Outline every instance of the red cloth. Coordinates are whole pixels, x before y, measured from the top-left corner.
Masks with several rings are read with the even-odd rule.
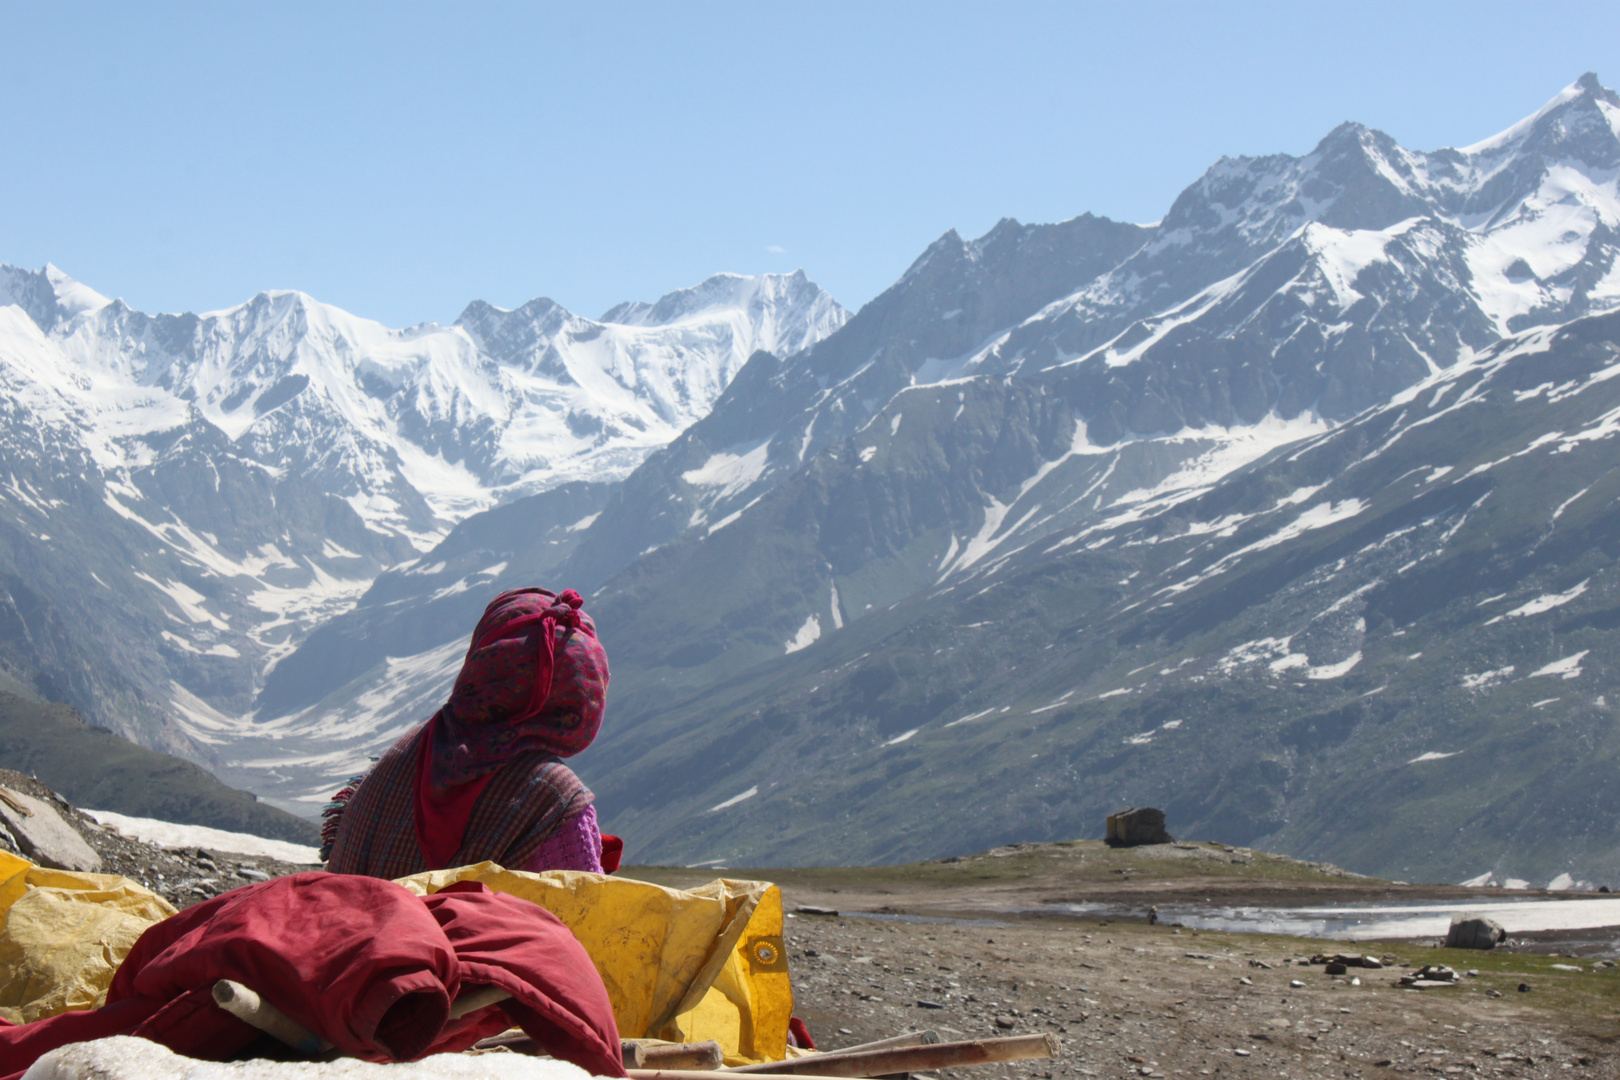
[[[603,872],[607,874],[613,874],[619,869],[624,847],[623,839],[613,834],[601,834],[602,843],[601,862]]]
[[[146,1037],[191,1057],[226,1061],[258,1039],[259,1032],[217,1007],[210,994],[214,982],[225,977],[248,985],[291,1018],[335,1044],[342,1053],[375,1061],[404,1060],[465,1049],[478,1039],[517,1024],[549,1053],[599,1075],[624,1076],[616,1025],[605,987],[586,953],[563,923],[535,904],[467,881],[423,899],[390,882],[363,876],[310,872],[238,889],[177,914],[145,931],[115,975],[104,1007],[0,1029],[0,1078],[15,1080],[38,1056],[67,1043],[121,1034]],[[513,999],[447,1024],[450,1003],[466,984],[500,985]]]
[[[433,738],[433,727],[441,721],[437,713],[429,722],[429,733],[420,743],[414,807],[414,823],[418,845],[429,866],[434,869],[447,867],[462,846],[474,805],[496,774],[491,772],[437,792],[431,784],[431,755],[428,751]]]

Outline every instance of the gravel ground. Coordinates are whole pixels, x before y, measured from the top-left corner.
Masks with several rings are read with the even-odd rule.
[[[1332,867],[1214,844],[1117,851],[1079,841],[1052,845],[1024,845],[911,867],[718,872],[781,882],[789,913],[785,930],[797,1007],[823,1050],[929,1028],[946,1040],[1051,1032],[1064,1044],[1060,1059],[951,1070],[961,1080],[1193,1077],[1374,1080],[1399,1075],[1620,1080],[1620,968],[1599,956],[1613,951],[1613,938],[1585,930],[1568,942],[1553,934],[1523,950],[1465,953],[1416,942],[1346,944],[1152,925],[1136,914],[1150,903],[1197,894],[1221,901],[1285,905],[1358,899],[1489,895],[1485,891],[1379,882]],[[99,825],[26,775],[0,769],[0,784],[51,802],[102,857],[105,871],[136,879],[181,908],[239,886],[312,867],[210,850],[158,848]],[[1410,969],[1438,961],[1465,972],[1456,986],[1419,992],[1395,985]],[[1329,977],[1311,954],[1361,950],[1390,960],[1390,966]],[[625,875],[681,886],[707,881],[716,871],[630,866]],[[1105,901],[1116,914],[1080,918],[1049,914],[1053,903]],[[837,916],[796,913],[799,904],[841,909]]]
[[[1494,957],[1524,968],[1464,976],[1457,987],[1417,992],[1394,985],[1407,968],[1456,953],[1407,945],[1392,967],[1329,978],[1322,967],[1298,963],[1332,946],[1247,935],[1201,933],[1139,923],[967,925],[798,915],[786,924],[798,1012],[825,1050],[928,1027],[947,1040],[1052,1031],[1065,1045],[1062,1059],[956,1070],[962,1077],[997,1078],[1222,1076],[1227,1077],[1368,1077],[1415,1073],[1465,1076],[1613,1078],[1616,1074],[1616,970],[1582,962],[1577,973],[1558,970],[1558,957]]]
[[[195,848],[162,848],[121,834],[114,828],[101,825],[73,807],[44,784],[24,774],[0,768],[0,785],[51,802],[63,817],[103,859],[102,873],[121,875],[137,881],[182,909],[230,890],[257,881],[319,867],[290,864],[275,859]]]

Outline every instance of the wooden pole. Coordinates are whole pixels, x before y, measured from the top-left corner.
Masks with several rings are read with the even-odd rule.
[[[644,1065],[648,1068],[662,1070],[687,1070],[710,1071],[721,1069],[723,1062],[723,1051],[717,1041],[708,1040],[702,1042],[661,1045],[657,1044],[643,1044]]]
[[[820,1052],[820,1059],[824,1059],[854,1053],[886,1049],[939,1044],[942,1040],[934,1030],[922,1030],[848,1047]]]
[[[511,998],[509,992],[495,985],[485,984],[470,988],[464,988],[451,1005],[448,1019],[457,1020],[489,1006],[497,1004]]]
[[[867,1078],[953,1067],[1059,1057],[1060,1047],[1055,1035],[1035,1035],[940,1043],[929,1045],[809,1055],[791,1060],[748,1065],[725,1071],[731,1074],[739,1073],[856,1078]]]
[[[270,1035],[287,1046],[308,1056],[320,1055],[333,1049],[333,1044],[293,1020],[269,1002],[265,1001],[253,990],[237,982],[221,979],[211,988],[214,999],[221,1008],[257,1029]]]

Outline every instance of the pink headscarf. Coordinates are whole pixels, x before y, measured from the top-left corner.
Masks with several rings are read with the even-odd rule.
[[[451,789],[493,772],[513,756],[532,749],[567,758],[591,744],[602,724],[609,676],[606,652],[596,638],[594,623],[582,610],[581,594],[569,588],[558,596],[545,589],[527,588],[504,592],[491,601],[475,629],[465,661],[448,701],[432,720],[429,766],[424,771],[432,796],[443,796]]]

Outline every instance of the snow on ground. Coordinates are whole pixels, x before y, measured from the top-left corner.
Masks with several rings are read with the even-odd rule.
[[[1577,584],[1566,592],[1555,594],[1544,594],[1513,610],[1489,620],[1485,625],[1491,625],[1504,619],[1529,616],[1543,613],[1569,603],[1587,591],[1590,578]]]
[[[769,439],[739,453],[724,451],[713,454],[699,468],[682,473],[682,478],[687,484],[718,489],[712,496],[716,501],[741,493],[761,477],[766,467],[769,450]]]
[[[1502,668],[1474,674],[1466,674],[1461,677],[1460,681],[1463,688],[1473,690],[1489,689],[1495,685],[1506,680],[1515,670],[1515,665],[1509,665]]]
[[[968,723],[986,716],[996,711],[994,706],[987,709],[961,717],[944,725],[945,728],[953,727],[961,724]]]
[[[759,790],[757,785],[710,808],[710,813],[726,809],[756,796]]]
[[[1362,652],[1358,650],[1345,660],[1335,663],[1312,667],[1307,670],[1306,677],[1312,680],[1326,680],[1340,677],[1348,673],[1362,661]]]
[[[317,848],[204,826],[174,823],[98,810],[82,811],[100,824],[114,827],[123,835],[165,847],[199,847],[232,853],[272,858],[295,864],[313,864],[319,862]]]
[[[1377,905],[1357,907],[1307,907],[1288,909],[1237,908],[1165,909],[1159,917],[1191,928],[1363,940],[1398,938],[1436,938],[1445,936],[1453,916],[1464,913],[1482,915],[1495,920],[1511,934],[1550,930],[1573,930],[1620,925],[1620,899],[1596,897],[1540,901],[1480,901]],[[1510,879],[1506,887],[1527,887],[1528,883]]]
[[[1557,675],[1567,680],[1579,677],[1582,672],[1581,661],[1591,650],[1584,650],[1576,654],[1548,664],[1530,674],[1529,678]]]
[[[28,1080],[582,1080],[591,1074],[565,1061],[514,1054],[438,1054],[410,1063],[373,1063],[345,1057],[327,1062],[278,1062],[262,1059],[226,1063],[203,1061],[182,1056],[155,1042],[130,1036],[115,1037],[69,1044],[40,1057],[23,1075]]]
[[[820,621],[818,615],[810,615],[793,638],[783,644],[787,655],[807,647],[819,639],[821,632]]]

